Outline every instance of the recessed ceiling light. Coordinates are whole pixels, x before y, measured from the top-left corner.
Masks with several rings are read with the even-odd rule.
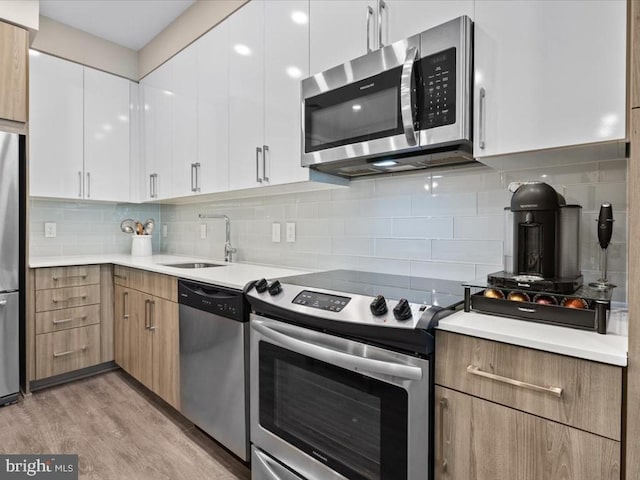
[[[302,72],[298,67],[292,66],[290,66],[286,68],[286,72],[288,76],[295,79],[299,78],[302,76]]]
[[[250,48],[248,46],[241,44],[236,44],[234,47],[235,52],[241,55],[246,56],[250,55],[252,53]]]
[[[308,23],[308,15],[305,13],[301,11],[295,11],[291,13],[291,18],[295,23],[303,25],[304,24]]]
[[[167,90],[163,90],[163,93],[169,96],[173,96],[175,94],[171,91]]]
[[[123,114],[121,114],[117,116],[117,118],[118,120],[125,123],[128,122],[129,119],[127,115]]]
[[[362,108],[363,107],[359,104],[356,104],[352,105],[352,110],[355,111],[360,111]]]
[[[105,132],[109,132],[113,130],[113,126],[110,124],[104,124],[103,123],[102,128]]]

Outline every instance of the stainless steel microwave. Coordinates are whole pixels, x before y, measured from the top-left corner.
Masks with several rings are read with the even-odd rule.
[[[302,166],[346,177],[353,177],[472,162],[472,21],[463,16],[303,80],[302,85]]]

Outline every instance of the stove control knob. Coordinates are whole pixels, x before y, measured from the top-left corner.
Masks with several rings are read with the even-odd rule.
[[[407,299],[401,298],[398,303],[394,308],[393,311],[395,318],[399,321],[404,321],[410,319],[412,316],[411,308],[409,303]]]
[[[267,290],[268,286],[268,283],[266,279],[262,278],[263,279],[258,280],[255,285],[256,291],[259,293],[263,293]]]
[[[270,296],[274,296],[282,292],[282,287],[279,281],[275,280],[269,285],[268,289]]]
[[[371,313],[375,316],[380,316],[388,312],[386,301],[383,295],[379,295],[371,302],[370,307]]]

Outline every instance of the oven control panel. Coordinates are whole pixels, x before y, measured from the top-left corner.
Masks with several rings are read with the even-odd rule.
[[[421,59],[421,63],[425,87],[423,101],[422,118],[423,124],[421,129],[428,129],[456,123],[456,48],[451,48]]]
[[[334,312],[339,312],[348,304],[351,299],[350,297],[339,296],[330,294],[316,292],[307,290],[304,290],[293,299],[292,303]]]

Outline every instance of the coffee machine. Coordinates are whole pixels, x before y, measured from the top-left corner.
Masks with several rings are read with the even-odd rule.
[[[505,208],[505,238],[503,271],[490,274],[487,279],[488,284],[497,287],[569,294],[574,292],[582,286],[583,279],[580,266],[580,222],[582,207],[578,205],[567,205],[563,196],[556,192],[554,188],[544,182],[528,182],[509,185],[513,194],[510,207]]]

